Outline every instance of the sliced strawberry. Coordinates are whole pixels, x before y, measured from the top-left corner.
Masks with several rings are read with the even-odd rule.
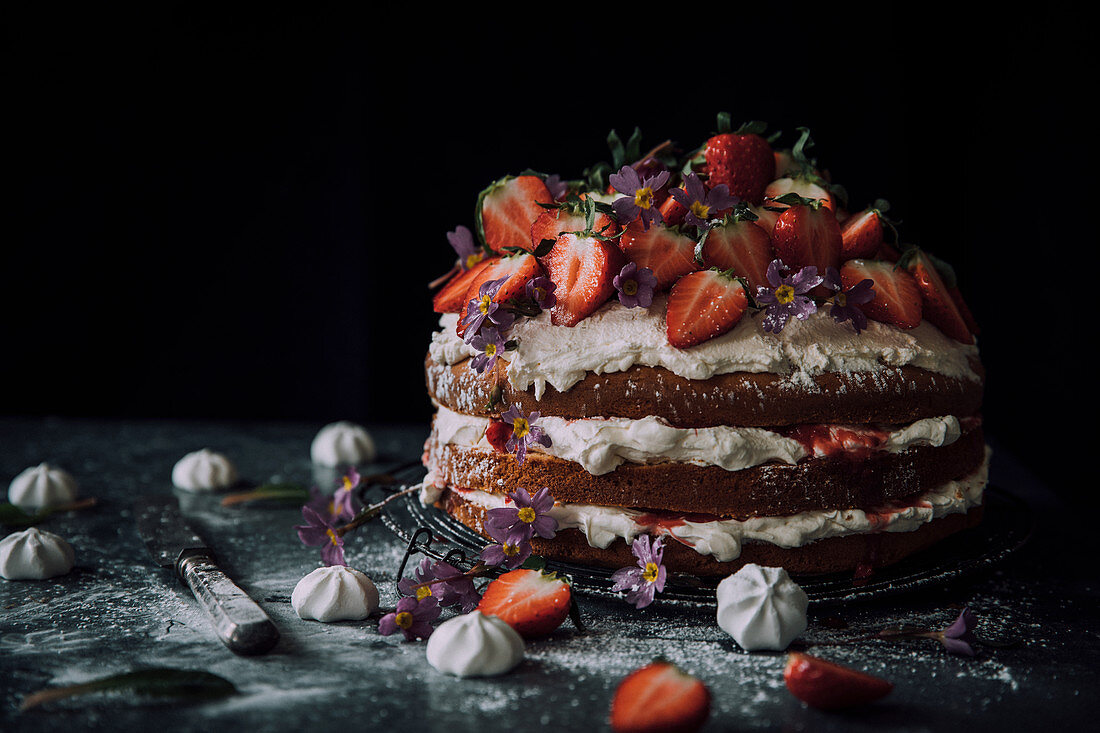
[[[791,653],[784,671],[784,680],[788,689],[796,697],[811,706],[822,709],[833,710],[865,704],[884,697],[892,691],[894,685],[888,681],[850,668],[801,653]]]
[[[664,223],[668,226],[678,226],[683,222],[688,210],[687,208],[673,197],[669,196],[661,205],[659,209]]]
[[[505,247],[516,247],[528,250],[532,249],[530,233],[532,224],[546,210],[539,203],[551,204],[554,200],[552,195],[540,177],[528,175],[508,177],[494,183],[481,193],[479,209],[480,224],[486,245],[498,253]]]
[[[496,452],[500,453],[504,453],[508,452],[506,448],[507,441],[512,434],[514,428],[500,420],[491,420],[487,428],[485,434],[487,440]]]
[[[705,146],[706,171],[710,188],[725,183],[731,194],[754,204],[760,204],[764,199],[766,185],[775,178],[776,159],[768,142],[759,135],[749,131],[757,128],[745,125],[740,132],[724,132],[707,139]]]
[[[656,290],[665,290],[671,287],[681,276],[699,269],[695,256],[696,243],[693,238],[676,230],[660,224],[652,224],[645,230],[640,220],[636,220],[627,226],[619,240],[619,247],[630,261],[634,262],[640,267],[647,267],[652,271],[657,280]]]
[[[840,227],[832,211],[823,205],[820,200],[801,199],[802,203],[795,203],[779,215],[772,233],[772,242],[776,255],[787,267],[797,270],[807,266],[816,266],[819,275],[824,275],[828,267],[837,267],[841,261],[842,237]]]
[[[767,275],[768,266],[775,257],[770,238],[763,228],[746,219],[727,218],[724,223],[711,228],[707,233],[699,252],[704,267],[731,270],[737,275],[746,279],[755,294],[757,287],[768,286]]]
[[[848,218],[841,227],[842,241],[842,255],[844,259],[867,258],[874,257],[882,246],[884,232],[881,214],[878,209],[870,208]]]
[[[533,255],[527,253],[499,258],[492,258],[490,265],[479,271],[476,277],[471,280],[464,295],[457,329],[458,335],[463,336],[465,329],[463,322],[466,318],[469,302],[478,298],[481,285],[490,281],[507,278],[491,299],[499,305],[514,297],[523,295],[528,280],[542,275],[542,267]]]
[[[858,305],[868,318],[904,329],[914,328],[920,323],[922,316],[922,304],[921,293],[914,278],[905,270],[885,261],[855,259],[844,263],[840,270],[841,281],[845,291],[867,278],[872,279],[875,296],[870,302]]]
[[[545,260],[550,280],[555,283],[557,303],[551,309],[551,321],[553,325],[573,326],[603,305],[615,292],[613,280],[625,264],[625,257],[615,244],[594,237],[569,233],[560,235]]]
[[[741,282],[729,274],[711,270],[705,270],[686,275],[676,282],[669,295],[666,322],[667,333],[670,344],[677,348],[684,349],[703,342],[727,332],[739,321],[748,306],[748,297]]]
[[[835,211],[836,207],[835,197],[824,187],[805,177],[796,176],[779,178],[770,182],[766,187],[764,205],[770,207],[786,207],[784,204],[773,201],[789,193],[795,193],[803,198],[820,200],[825,207]]]
[[[711,695],[705,683],[665,661],[657,661],[632,672],[617,687],[611,706],[610,721],[612,729],[617,733],[692,733],[702,728],[710,715]]]
[[[912,274],[919,289],[923,303],[922,310],[923,317],[953,339],[968,344],[973,343],[973,337],[963,315],[933,262],[926,253],[915,247],[906,251],[900,263]]]
[[[487,585],[477,609],[486,615],[497,615],[525,638],[534,638],[548,634],[558,628],[568,616],[571,605],[571,588],[565,581],[558,578],[555,573],[545,573],[539,570],[521,568],[505,573]]]
[[[498,260],[496,257],[483,259],[468,270],[458,273],[447,282],[433,297],[433,309],[438,313],[461,313],[467,302],[464,298],[469,286],[482,270]]]
[[[565,232],[577,232],[586,230],[586,217],[584,212],[570,207],[564,207],[544,210],[532,224],[530,235],[533,250],[538,248],[543,240],[556,240],[559,235]],[[616,222],[607,215],[601,213],[596,215],[594,231],[603,236],[611,237],[618,233],[619,228]]]

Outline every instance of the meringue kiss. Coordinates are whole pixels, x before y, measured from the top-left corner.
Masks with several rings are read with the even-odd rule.
[[[11,534],[0,541],[0,576],[9,580],[41,580],[66,574],[72,569],[74,562],[74,552],[69,543],[57,535],[33,527]]]
[[[376,448],[372,437],[362,426],[346,421],[341,421],[326,425],[316,435],[311,445],[311,458],[313,463],[324,466],[333,467],[344,465],[356,465],[372,462],[376,456]]]
[[[34,511],[71,502],[77,497],[77,484],[74,478],[64,470],[42,462],[36,467],[28,468],[15,477],[9,485],[8,498],[10,503],[26,511]]]
[[[748,651],[767,650],[782,651],[807,628],[807,615],[808,599],[804,591],[788,575],[785,569],[748,564],[721,582],[717,589],[718,610],[717,615],[718,625],[733,637],[740,647]]]
[[[344,566],[337,565],[315,569],[298,582],[292,594],[291,605],[301,619],[329,622],[344,620],[364,620],[379,606],[379,592],[369,577],[360,571]]]
[[[489,676],[501,675],[515,667],[523,659],[525,647],[522,637],[508,624],[496,616],[487,616],[476,610],[466,614],[456,616],[442,623],[432,634],[428,640],[426,652],[429,663],[438,671],[460,677]]]
[[[187,454],[176,463],[172,472],[172,482],[178,488],[191,491],[209,491],[227,488],[236,483],[238,476],[236,468],[226,456],[204,448],[204,449]]]

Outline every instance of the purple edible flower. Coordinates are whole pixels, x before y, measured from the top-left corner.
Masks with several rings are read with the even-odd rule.
[[[412,641],[418,638],[427,639],[433,631],[431,624],[441,613],[441,608],[436,598],[432,596],[427,596],[419,600],[413,597],[404,597],[398,601],[395,611],[382,617],[379,623],[379,633],[384,636],[388,636],[400,630],[408,641]]]
[[[430,558],[424,558],[414,573],[415,578],[402,578],[398,584],[399,591],[406,596],[414,596],[418,601],[430,596],[435,597],[440,606],[459,606],[465,614],[477,607],[481,596],[477,591],[472,578],[465,575],[455,567],[441,560],[433,564]]]
[[[972,631],[978,621],[976,615],[966,606],[954,622],[937,634],[938,638],[949,653],[968,656],[975,656],[974,644],[976,639]]]
[[[811,298],[806,295],[810,290],[823,282],[823,278],[817,274],[817,268],[813,266],[806,266],[793,275],[783,275],[790,270],[777,258],[770,263],[767,272],[767,278],[773,288],[759,287],[755,298],[756,303],[766,305],[763,323],[763,330],[778,334],[792,316],[804,320],[816,311],[817,306]]]
[[[547,177],[544,182],[547,188],[555,201],[560,201],[564,199],[568,193],[569,189],[569,183],[561,178],[558,174],[554,174]]]
[[[501,331],[506,330],[513,322],[515,318],[514,314],[501,308],[493,299],[501,287],[509,278],[504,278],[485,282],[479,288],[478,297],[470,300],[467,307],[467,314],[463,322],[466,329],[464,339],[468,344],[479,330],[486,320],[493,324]]]
[[[479,331],[474,337],[469,340],[469,345],[480,353],[471,360],[471,369],[480,374],[487,370],[492,369],[501,353],[505,351],[505,343],[496,328],[486,327]]]
[[[850,320],[857,334],[866,328],[867,319],[863,311],[855,306],[872,301],[876,297],[873,289],[874,281],[868,278],[861,281],[845,291],[839,273],[835,267],[828,267],[823,282],[825,286],[837,292],[828,301],[831,305],[829,312],[838,324]]]
[[[659,537],[653,540],[651,546],[649,535],[642,535],[632,542],[632,551],[637,560],[637,566],[619,569],[611,576],[614,583],[612,591],[626,591],[625,599],[639,609],[649,605],[654,599],[655,593],[663,591],[666,579],[666,570],[663,564],[663,538]]]
[[[302,507],[302,514],[307,524],[295,526],[301,541],[308,546],[322,546],[321,554],[322,562],[327,566],[346,565],[343,549],[344,542],[342,537],[337,533],[335,524],[307,505]]]
[[[554,507],[555,501],[548,488],[544,488],[531,495],[525,488],[517,488],[515,492],[508,495],[514,505],[490,509],[487,513],[485,527],[491,537],[501,543],[522,536],[529,540],[534,534],[549,540],[555,536],[558,525],[557,520],[548,514]]]
[[[540,416],[540,412],[534,411],[525,417],[518,405],[513,405],[500,416],[504,422],[512,426],[512,434],[508,439],[505,445],[506,451],[515,452],[518,464],[522,465],[525,460],[529,447],[536,442],[545,447],[552,447],[552,442],[550,438],[541,427],[535,424]]]
[[[527,297],[531,298],[543,310],[547,310],[553,307],[557,303],[557,299],[554,293],[556,289],[556,284],[546,276],[539,276],[528,281],[525,288]]]
[[[529,539],[525,539],[521,537],[514,542],[507,541],[487,546],[482,552],[480,556],[481,561],[491,566],[499,566],[510,570],[519,567],[532,554],[532,550]]]
[[[731,195],[727,184],[719,184],[708,191],[702,182],[695,173],[689,173],[684,178],[684,187],[670,190],[670,194],[675,200],[686,208],[685,223],[693,225],[702,230],[708,229],[716,212],[731,208],[740,201],[738,197]]]
[[[654,290],[657,284],[657,280],[650,269],[645,267],[639,268],[635,262],[629,262],[613,279],[613,283],[618,292],[618,298],[621,304],[629,308],[638,307],[648,308],[652,303]]]
[[[643,180],[632,166],[623,166],[619,172],[609,176],[609,182],[621,196],[615,199],[612,203],[618,223],[624,227],[640,217],[644,227],[647,231],[651,222],[661,223],[663,219],[656,205],[655,192],[667,183],[669,176],[668,170],[662,170],[656,175]]]
[[[456,252],[460,266],[463,271],[470,269],[484,258],[484,251],[475,245],[473,234],[467,227],[459,225],[455,231],[446,233],[447,239]]]
[[[331,496],[324,493],[317,487],[311,487],[311,497],[307,505],[319,514],[333,522],[351,520],[356,516],[357,512],[354,492],[361,482],[361,475],[353,468],[342,478],[341,485]]]

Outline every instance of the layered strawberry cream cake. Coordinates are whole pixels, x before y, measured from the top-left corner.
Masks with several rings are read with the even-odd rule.
[[[511,505],[517,489],[550,491],[556,534],[531,538],[533,552],[552,559],[615,567],[632,564],[631,542],[642,535],[663,539],[668,570],[722,576],[747,563],[784,567],[793,573],[861,572],[897,561],[979,521],[989,461],[980,418],[983,382],[974,322],[945,263],[920,248],[901,244],[883,201],[850,214],[845,196],[809,155],[813,142],[804,128],[788,150],[779,148],[755,122],[735,131],[721,115],[718,133],[681,155],[669,142],[640,155],[636,138],[612,145],[616,160],[589,168],[583,181],[531,174],[502,178],[480,194],[474,230],[460,227],[448,235],[459,261],[432,301],[440,320],[425,363],[428,390],[436,411],[423,459],[428,471],[420,497],[489,538],[487,511]]]

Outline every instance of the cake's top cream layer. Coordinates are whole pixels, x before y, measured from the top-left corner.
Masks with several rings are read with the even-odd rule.
[[[533,444],[532,449],[578,463],[594,476],[608,473],[624,462],[643,463],[670,461],[717,466],[734,471],[773,462],[794,464],[810,455],[799,441],[765,429],[748,427],[674,428],[655,416],[635,421],[623,418],[606,418],[574,420],[545,416],[539,418],[538,424],[552,440],[551,447]],[[944,446],[954,442],[962,434],[959,422],[954,415],[923,419],[889,432],[878,449],[891,452],[900,452],[918,445]],[[434,437],[440,443],[493,450],[484,436],[489,423],[488,419],[464,415],[439,406],[433,425]]]
[[[886,507],[875,510],[816,510],[783,517],[755,517],[744,520],[728,519],[709,521],[670,520],[636,510],[583,504],[558,504],[548,513],[558,521],[558,529],[578,529],[585,535],[590,545],[602,549],[607,547],[618,537],[630,542],[641,534],[669,537],[721,562],[731,561],[740,556],[743,542],[765,542],[784,548],[794,548],[825,538],[873,532],[908,532],[943,516],[965,512],[981,503],[988,472],[988,449],[986,459],[976,472],[961,480],[950,481],[921,495],[907,505]],[[459,490],[461,498],[489,509],[505,506],[508,499],[503,496],[475,490]],[[432,498],[432,491],[426,486],[421,500]]]
[[[978,357],[977,346],[956,342],[925,321],[909,331],[871,320],[864,331],[857,335],[849,323],[838,323],[822,309],[803,321],[792,319],[778,335],[765,332],[762,327],[763,312],[747,314],[730,332],[688,349],[677,349],[668,343],[665,318],[668,296],[658,295],[650,308],[626,308],[613,300],[573,327],[552,327],[548,312],[516,322],[507,337],[518,341],[518,348],[506,354],[508,379],[514,388],[524,391],[533,385],[536,397],[540,399],[548,383],[562,393],[584,378],[585,374],[624,371],[635,365],[664,368],[686,379],[705,380],[717,374],[741,372],[785,374],[797,383],[812,386],[812,376],[826,372],[875,372],[887,367],[913,366],[952,378],[981,381],[970,362]],[[437,363],[454,364],[475,354],[455,333],[457,314],[444,314],[440,320],[441,330],[433,335],[430,353]]]

